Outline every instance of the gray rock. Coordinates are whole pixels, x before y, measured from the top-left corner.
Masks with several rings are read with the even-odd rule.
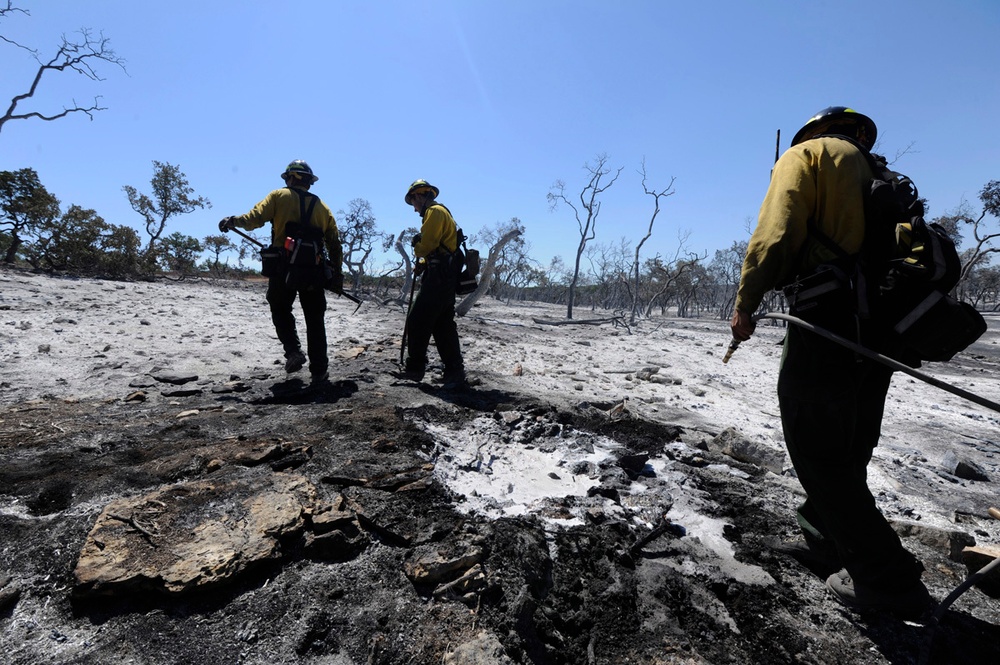
[[[502,645],[496,636],[486,632],[482,632],[477,636],[457,647],[452,651],[444,655],[443,665],[514,665],[514,661],[507,656]]]
[[[152,378],[159,382],[175,385],[183,385],[193,381],[197,381],[199,377],[197,375],[183,374],[167,371],[162,371],[151,374]]]
[[[949,451],[945,456],[942,462],[942,466],[945,472],[949,474],[965,480],[982,481],[989,481],[989,477],[979,465],[970,460],[958,457],[956,453]]]
[[[974,546],[976,542],[974,537],[964,531],[943,529],[912,521],[892,520],[890,522],[896,532],[903,538],[913,538],[926,545],[948,553],[950,560],[958,562],[962,561],[962,552],[964,548]]]
[[[188,397],[198,395],[202,393],[202,390],[198,388],[194,388],[190,389],[185,389],[165,390],[160,393],[165,397]]]
[[[712,450],[721,449],[722,453],[737,460],[759,466],[780,475],[784,467],[785,457],[784,452],[772,449],[763,444],[749,440],[734,428],[727,428],[716,437],[710,446]]]

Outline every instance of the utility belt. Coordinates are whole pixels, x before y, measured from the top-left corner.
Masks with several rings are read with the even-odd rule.
[[[855,299],[852,294],[855,290],[855,285],[849,268],[831,263],[819,265],[810,273],[783,287],[782,291],[788,304],[790,314],[808,321],[821,312],[831,312],[842,313],[851,311]]]
[[[855,266],[837,262],[818,265],[814,270],[782,288],[791,315],[818,326],[859,343],[867,342],[868,329],[862,330],[862,321],[867,319],[867,300],[864,296],[864,280]]]
[[[458,280],[458,267],[459,263],[456,259],[456,254],[443,251],[436,251],[424,257],[424,269],[420,277],[421,289],[429,289],[435,292],[444,292],[454,290]]]
[[[458,252],[449,252],[440,248],[425,257],[426,269],[443,270],[454,266],[456,258],[458,257]]]

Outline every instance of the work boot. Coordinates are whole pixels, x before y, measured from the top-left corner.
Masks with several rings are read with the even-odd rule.
[[[407,381],[420,382],[423,380],[425,373],[425,368],[408,362],[403,367],[402,371],[393,374],[398,378]]]
[[[285,369],[286,373],[294,373],[300,370],[306,364],[306,358],[301,350],[296,350],[286,354]]]
[[[927,613],[933,606],[934,602],[924,584],[918,580],[901,590],[876,588],[853,581],[851,576],[844,568],[827,578],[826,585],[842,603],[857,611],[872,610],[889,612],[903,619],[917,620]]]
[[[311,379],[310,384],[314,386],[324,382],[329,378],[329,371],[325,369],[317,372],[315,371],[311,372]]]
[[[446,371],[443,376],[442,390],[460,390],[468,387],[468,384],[464,370],[458,370],[456,371]]]
[[[840,557],[832,542],[806,536],[785,540],[774,539],[767,541],[767,545],[774,551],[790,557],[824,578],[843,567]]]

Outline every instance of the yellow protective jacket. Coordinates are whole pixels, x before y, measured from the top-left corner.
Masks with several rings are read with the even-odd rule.
[[[808,232],[808,221],[813,218],[819,230],[851,256],[861,249],[865,231],[864,192],[874,175],[865,155],[848,141],[830,137],[822,137],[803,142],[787,150],[776,163],[768,190],[760,211],[757,226],[749,242],[735,304],[736,309],[750,314],[754,313],[768,291],[793,281],[797,274],[806,274],[818,265],[836,258],[834,253]]]
[[[287,188],[272,191],[248,213],[236,217],[236,225],[247,230],[260,228],[270,221],[272,225],[272,246],[282,246],[286,237],[285,228],[288,223],[300,221],[300,196],[306,195],[306,190]],[[331,267],[336,271],[342,269],[342,245],[334,217],[328,206],[321,200],[317,200],[310,222],[314,226],[322,230]],[[307,211],[313,194],[308,194],[306,201]]]
[[[439,249],[449,253],[455,252],[458,247],[457,225],[450,212],[445,206],[435,203],[430,206],[424,211],[422,225],[420,231],[421,240],[414,246],[414,255],[419,258],[425,258]]]

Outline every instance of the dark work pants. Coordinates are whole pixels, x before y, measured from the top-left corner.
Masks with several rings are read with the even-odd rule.
[[[297,290],[286,285],[282,274],[270,278],[266,296],[270,308],[273,324],[286,356],[301,349],[292,308],[297,295],[300,301],[306,326],[307,351],[310,373],[317,375],[326,371],[328,366],[327,347],[325,323],[326,300],[324,291],[320,286]]]
[[[443,364],[445,375],[456,375],[465,372],[455,318],[456,279],[450,275],[446,264],[442,266],[431,264],[422,275],[419,289],[407,318],[408,350],[405,369],[423,371],[428,361],[427,352],[431,337],[433,337]]]
[[[852,351],[795,326],[789,326],[778,383],[779,401],[785,440],[791,460],[808,498],[798,511],[798,520],[807,536],[824,538],[834,543],[844,565],[854,580],[867,586],[885,589],[903,589],[919,580],[923,567],[902,545],[900,539],[879,510],[867,484],[867,467],[879,438],[885,401],[891,378],[891,370],[876,362],[858,358]]]

